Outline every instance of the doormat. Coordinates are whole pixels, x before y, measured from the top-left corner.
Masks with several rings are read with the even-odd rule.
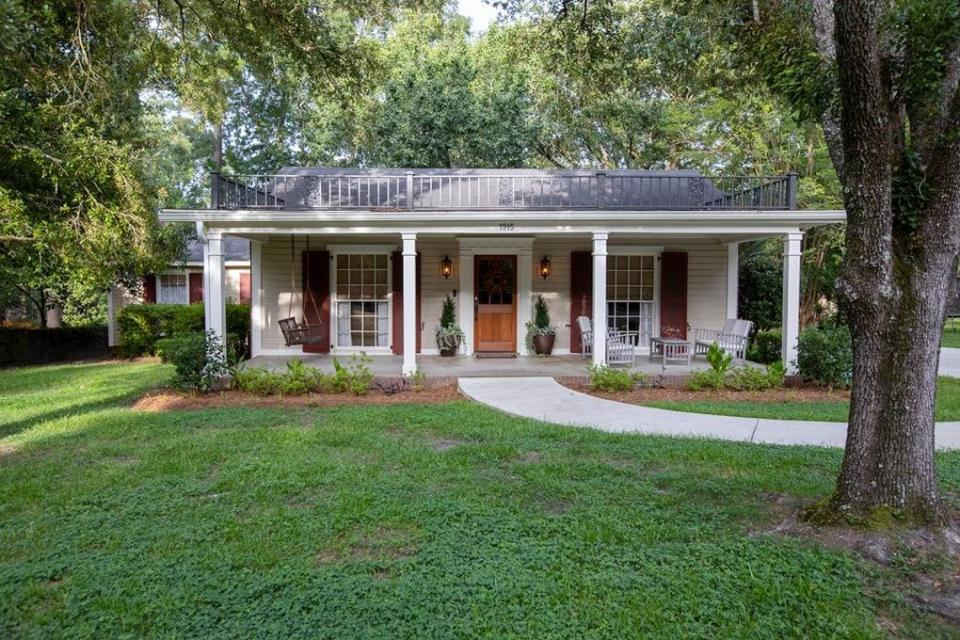
[[[516,358],[517,354],[514,352],[479,352],[475,354],[477,359],[503,359]]]

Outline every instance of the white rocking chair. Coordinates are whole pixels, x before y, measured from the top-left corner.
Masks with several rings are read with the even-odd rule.
[[[634,333],[615,329],[607,329],[606,352],[607,356],[606,361],[610,366],[625,365],[629,366],[634,363],[636,352],[636,342]],[[585,358],[592,355],[593,345],[593,329],[591,317],[579,316],[576,321],[581,336],[581,355]]]
[[[751,321],[736,319],[727,319],[722,329],[718,330],[700,329],[695,329],[695,355],[706,355],[710,347],[715,343],[724,350],[738,360],[745,360],[750,332],[753,325]]]

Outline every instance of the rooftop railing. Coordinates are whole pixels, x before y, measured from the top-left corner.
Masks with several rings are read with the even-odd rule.
[[[232,175],[212,174],[212,201],[217,209],[341,210],[409,211],[414,210],[664,210],[688,211],[735,210],[787,210],[796,208],[797,174],[782,176],[705,176],[646,173],[581,173],[558,174],[484,173],[480,174],[407,171],[375,174],[347,173],[253,175]]]

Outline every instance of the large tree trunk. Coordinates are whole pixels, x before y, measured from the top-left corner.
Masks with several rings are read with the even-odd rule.
[[[937,263],[923,265],[899,283],[899,297],[893,300],[879,300],[877,305],[861,305],[849,298],[844,303],[851,323],[854,353],[854,382],[844,460],[830,511],[848,520],[868,520],[896,516],[914,522],[941,523],[943,516],[938,496],[934,454],[935,399],[940,340],[946,309],[944,292],[949,285],[954,261],[941,260]],[[856,277],[848,272],[846,282]]]
[[[957,266],[958,183],[956,173],[960,150],[950,138],[936,139],[926,150],[925,178],[932,194],[909,221],[894,206],[894,174],[905,156],[903,111],[890,96],[895,94],[884,62],[886,41],[879,30],[884,4],[861,0],[836,0],[832,17],[824,11],[815,12],[819,34],[830,31],[830,18],[835,19],[836,60],[841,102],[839,129],[843,146],[830,149],[843,183],[848,220],[845,261],[838,291],[850,324],[854,353],[853,383],[846,448],[836,490],[831,500],[813,511],[814,517],[861,521],[894,516],[917,523],[942,523],[945,517],[939,501],[934,456],[934,413],[940,338],[945,319],[947,294]]]

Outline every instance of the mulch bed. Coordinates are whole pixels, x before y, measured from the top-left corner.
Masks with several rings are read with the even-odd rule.
[[[636,404],[645,404],[662,401],[691,402],[708,402],[712,401],[729,402],[777,403],[796,402],[837,402],[849,400],[849,391],[840,389],[829,390],[821,387],[807,386],[797,386],[761,391],[706,390],[702,391],[691,391],[687,389],[674,387],[660,388],[638,388],[630,391],[618,392],[604,392],[591,389],[588,384],[567,383],[564,385],[576,391],[612,400]]]
[[[164,390],[147,394],[135,402],[131,408],[138,411],[153,412],[233,407],[276,408],[305,407],[329,407],[410,404],[437,404],[463,399],[454,384],[425,389],[421,391],[407,390],[389,396],[377,389],[370,390],[364,397],[347,393],[339,394],[308,394],[296,396],[259,396],[234,390],[212,393],[204,395]]]

